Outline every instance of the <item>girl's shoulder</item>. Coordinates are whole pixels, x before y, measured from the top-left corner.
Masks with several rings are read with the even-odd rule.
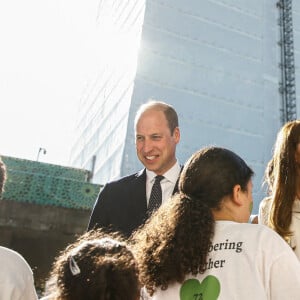
[[[270,196],[263,198],[260,203],[260,206],[263,207],[269,207],[271,205],[272,201],[272,197]]]

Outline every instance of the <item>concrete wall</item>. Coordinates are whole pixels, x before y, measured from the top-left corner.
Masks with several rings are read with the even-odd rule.
[[[49,206],[45,206],[21,202],[0,200],[0,243],[1,245],[12,249],[22,254],[32,268],[34,275],[36,287],[38,291],[42,290],[46,279],[48,277],[50,269],[55,257],[70,243],[72,243],[78,235],[82,234],[86,229],[90,213],[90,210],[80,210]]]

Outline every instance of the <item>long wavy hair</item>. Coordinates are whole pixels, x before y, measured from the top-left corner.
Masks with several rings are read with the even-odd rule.
[[[290,121],[285,124],[278,133],[274,148],[273,155],[267,166],[265,173],[265,182],[267,183],[269,192],[272,199],[272,204],[268,222],[270,227],[272,228],[285,239],[288,239],[291,233],[289,229],[292,217],[292,208],[296,197],[297,169],[298,167],[295,159],[295,155],[297,146],[300,142],[300,121]]]
[[[107,234],[99,229],[86,233],[78,238],[78,240],[71,244],[64,250],[60,254],[56,259],[53,265],[49,279],[46,285],[45,294],[52,300],[135,300],[139,299],[141,285],[139,281],[137,264],[131,251],[120,235],[116,233],[111,233]]]
[[[219,210],[222,204],[222,200],[225,196],[232,195],[234,186],[239,184],[243,191],[247,191],[247,184],[254,173],[238,155],[226,149],[214,147],[207,147],[196,152],[186,163],[179,180],[179,192],[157,210],[146,223],[133,234],[132,239],[134,246],[134,250],[139,267],[141,281],[151,296],[158,287],[165,289],[174,282],[183,282],[187,274],[195,275],[205,271],[208,252],[214,233],[215,222],[213,217],[212,210]]]

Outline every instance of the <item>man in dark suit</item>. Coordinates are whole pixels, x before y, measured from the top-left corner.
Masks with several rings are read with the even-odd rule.
[[[159,204],[152,204],[152,197],[151,192],[157,175],[161,175],[158,183],[162,196],[161,203],[165,201],[173,194],[177,191],[178,178],[180,173],[181,168],[176,158],[176,147],[180,140],[180,133],[177,113],[171,105],[158,101],[150,101],[139,108],[135,118],[135,140],[137,155],[139,159],[145,168],[139,172],[106,184],[101,191],[95,204],[89,221],[88,230],[101,227],[119,231],[127,237],[138,227],[145,222],[152,212],[156,209]]]

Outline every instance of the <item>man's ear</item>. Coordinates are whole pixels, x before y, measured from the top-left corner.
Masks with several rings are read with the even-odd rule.
[[[242,190],[240,185],[235,185],[233,189],[233,201],[236,205],[241,206],[243,205],[242,197],[241,196]]]
[[[179,127],[176,127],[173,132],[173,134],[176,144],[179,143],[180,139],[180,131]]]

